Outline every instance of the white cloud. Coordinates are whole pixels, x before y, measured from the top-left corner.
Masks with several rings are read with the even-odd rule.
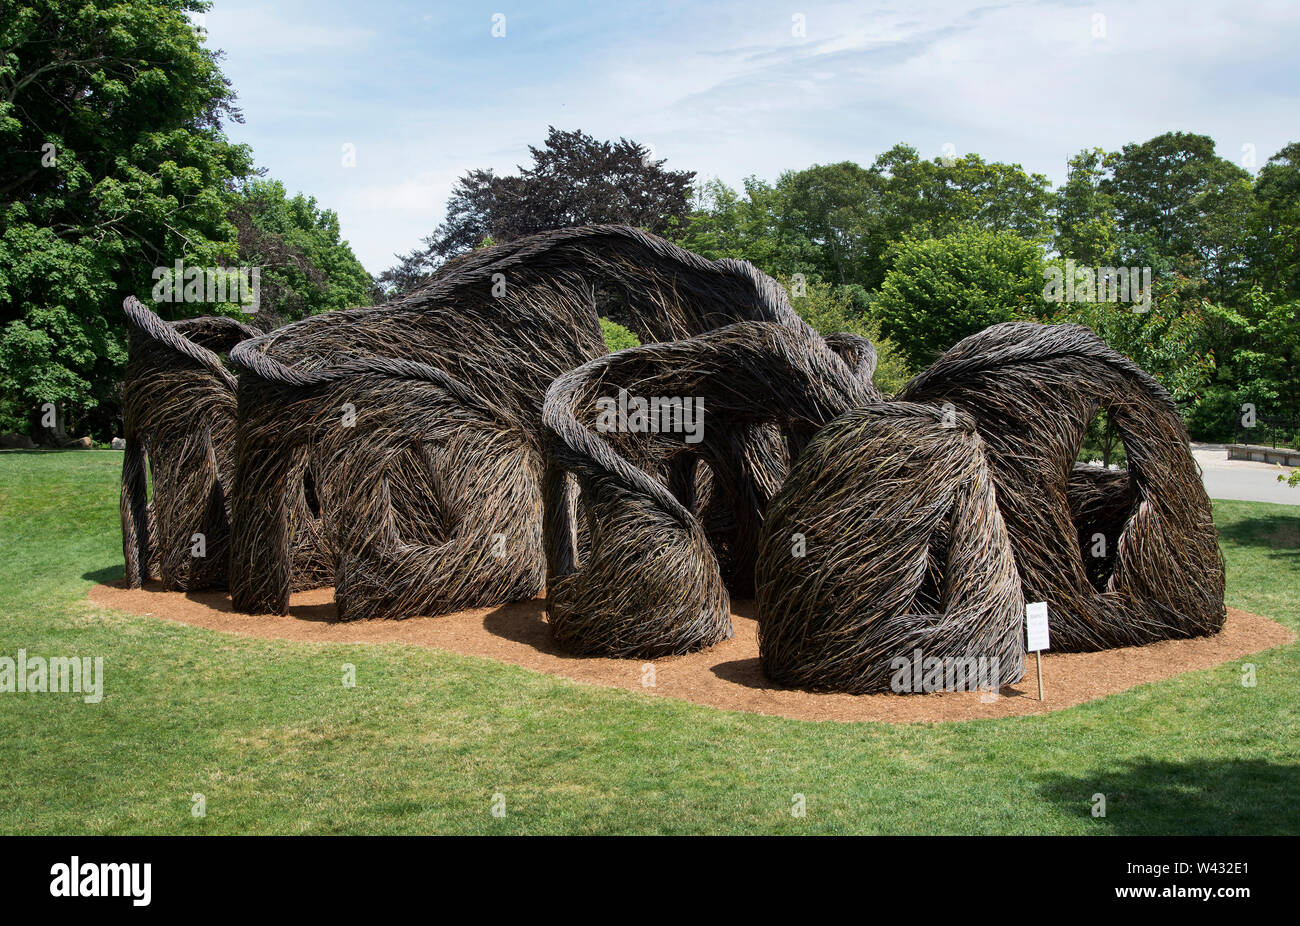
[[[378,34],[373,28],[352,26],[330,25],[321,21],[322,17],[310,16],[304,12],[287,16],[266,5],[244,6],[217,4],[203,16],[210,37],[220,34],[221,40],[242,54],[316,55],[321,51],[342,49],[355,50],[368,47]],[[316,58],[317,66],[327,66],[328,62]]]
[[[1062,178],[1067,158],[1085,146],[1115,147],[1173,129],[1211,134],[1229,158],[1247,141],[1256,143],[1260,163],[1289,140],[1297,110],[1297,77],[1289,62],[1300,35],[1300,14],[1292,4],[1221,1],[1202,4],[1139,0],[1112,4],[1045,3],[796,4],[806,15],[807,38],[792,37],[789,4],[610,7],[597,16],[548,12],[511,15],[509,39],[490,41],[477,14],[441,11],[436,29],[404,7],[291,16],[219,4],[207,17],[214,44],[225,48],[250,124],[236,133],[292,189],[302,189],[339,212],[342,229],[369,270],[377,273],[435,229],[456,178],[476,166],[511,171],[552,124],[610,138],[627,136],[652,145],[670,168],[691,169],[736,184],[749,173],[772,179],[782,170],[849,158],[864,163],[901,140],[934,157],[944,143]],[[337,169],[341,141],[358,145],[358,168]],[[1094,37],[1096,12],[1105,15],[1104,37]]]

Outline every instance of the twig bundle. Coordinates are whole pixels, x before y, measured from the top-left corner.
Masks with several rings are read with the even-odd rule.
[[[212,317],[166,323],[132,297],[123,304],[129,323],[129,357],[122,389],[125,448],[121,484],[121,516],[126,582],[136,588],[156,574],[167,589],[187,591],[225,585],[229,540],[229,494],[234,452],[235,379],[218,355],[257,332],[230,318]],[[152,499],[147,485],[152,474]]]
[[[228,317],[204,317],[167,323],[131,296],[123,303],[129,326],[129,357],[123,387],[123,415],[126,446],[123,463],[121,512],[127,584],[135,588],[156,574],[167,588],[186,591],[227,586],[236,423],[236,377],[221,358],[237,344],[258,335],[256,330]],[[299,526],[293,547],[300,589],[321,583],[321,571],[312,564],[320,557],[311,536],[315,528],[301,476],[292,506]],[[151,498],[147,481],[150,474],[154,484]]]

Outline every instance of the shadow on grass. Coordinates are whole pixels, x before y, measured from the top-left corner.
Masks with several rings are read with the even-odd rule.
[[[1243,547],[1262,548],[1269,551],[1269,556],[1290,559],[1300,559],[1300,515],[1278,515],[1247,518],[1219,526],[1220,541]]]
[[[1300,804],[1294,797],[1300,790],[1300,765],[1254,760],[1210,760],[1187,762],[1140,760],[1078,776],[1057,776],[1039,784],[1042,796],[1069,814],[1091,815],[1097,793],[1105,796],[1106,817],[1093,818],[1099,832],[1124,835],[1141,834],[1300,834]]]
[[[124,576],[124,564],[115,565],[84,573],[81,578],[102,584],[120,581]]]

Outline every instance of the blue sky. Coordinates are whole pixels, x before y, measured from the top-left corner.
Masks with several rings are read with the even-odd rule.
[[[217,0],[204,18],[210,46],[226,50],[223,68],[238,92],[247,123],[229,127],[234,140],[251,144],[259,167],[338,212],[344,236],[370,272],[379,273],[437,226],[455,178],[477,166],[512,172],[552,124],[606,138],[629,137],[651,146],[667,165],[738,184],[748,174],[772,180],[783,170],[848,159],[864,164],[902,140],[932,158],[949,150],[1017,163],[1060,182],[1069,156],[1086,146],[1112,149],[1174,129],[1212,135],[1221,155],[1250,167],[1300,136],[1300,5],[1290,0],[940,3],[678,2],[523,2],[453,3]],[[492,36],[494,14],[504,14],[505,37]],[[343,145],[355,146],[355,166],[344,166]]]

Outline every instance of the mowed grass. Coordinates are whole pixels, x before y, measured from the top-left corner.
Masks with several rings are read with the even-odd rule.
[[[1300,648],[1293,645],[1042,717],[927,726],[813,723],[722,711],[631,692],[582,686],[493,662],[407,646],[317,645],[252,640],[92,607],[85,598],[91,584],[121,576],[117,483],[121,455],[112,452],[0,453],[0,654],[103,656],[106,679],[102,703],[87,704],[76,694],[0,694],[0,833],[1300,833]],[[1300,629],[1300,507],[1218,501],[1215,508],[1229,571],[1228,602]],[[1257,686],[1243,687],[1241,662],[1255,664]],[[1106,795],[1106,817],[1092,817],[1093,794]],[[346,663],[356,666],[356,688],[341,684]],[[792,815],[795,794],[805,796],[806,817]],[[191,813],[196,794],[205,798],[206,817]]]

